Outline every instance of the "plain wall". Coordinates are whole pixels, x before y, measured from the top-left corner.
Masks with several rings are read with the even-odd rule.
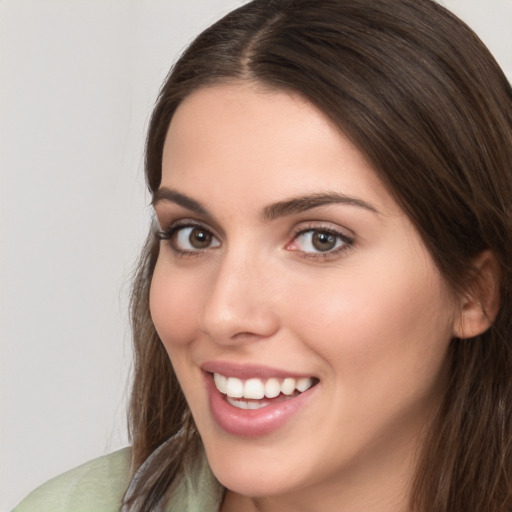
[[[9,510],[30,490],[58,473],[127,444],[125,409],[131,360],[130,333],[127,315],[130,276],[149,223],[150,212],[143,182],[143,143],[149,115],[160,85],[173,61],[195,34],[221,15],[244,1],[233,0],[0,0],[0,512]],[[482,36],[511,78],[512,74],[512,0],[445,0],[444,4],[458,13]]]

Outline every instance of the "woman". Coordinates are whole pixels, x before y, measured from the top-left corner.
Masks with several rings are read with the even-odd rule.
[[[486,48],[464,24],[432,0],[255,0],[228,15],[199,36],[175,65],[162,89],[148,132],[146,170],[156,216],[135,282],[132,305],[136,364],[131,406],[132,469],[129,474],[124,455],[74,476],[74,500],[100,510],[116,510],[126,510],[244,510],[430,511],[508,511],[512,509],[510,437],[511,383],[512,139],[512,89]],[[114,489],[93,492],[100,478]]]

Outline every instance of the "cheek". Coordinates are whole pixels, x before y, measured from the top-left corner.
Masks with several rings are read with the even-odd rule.
[[[187,345],[192,338],[196,330],[198,314],[200,306],[200,299],[194,291],[193,283],[183,273],[173,272],[159,259],[156,265],[151,284],[150,295],[150,310],[152,319],[158,334],[169,354],[175,348]]]
[[[323,359],[329,362],[336,378],[343,379],[352,376],[357,379],[362,387],[375,380],[390,381],[389,377],[395,374],[413,377],[415,372],[423,375],[427,380],[436,374],[442,365],[451,336],[454,302],[443,281],[429,264],[412,265],[399,259],[389,261],[384,268],[381,261],[371,261],[356,268],[345,269],[337,278],[318,282],[314,289],[304,283],[304,289],[295,290],[294,298],[290,297],[289,316],[301,321],[296,328],[301,337]],[[392,377],[398,383],[400,377]]]

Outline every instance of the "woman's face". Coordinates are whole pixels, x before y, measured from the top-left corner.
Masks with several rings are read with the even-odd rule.
[[[182,103],[172,120],[164,146],[162,186],[154,198],[162,239],[151,288],[151,311],[154,324],[165,346],[189,404],[215,475],[229,489],[248,496],[277,496],[306,490],[325,494],[368,478],[387,487],[409,475],[419,434],[431,417],[444,387],[446,351],[458,316],[458,303],[433,262],[414,226],[384,187],[365,158],[314,106],[292,93],[263,90],[248,84],[229,84],[200,89]]]

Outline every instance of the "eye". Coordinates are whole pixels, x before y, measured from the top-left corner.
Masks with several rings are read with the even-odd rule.
[[[299,251],[309,256],[332,255],[336,254],[340,251],[347,248],[353,244],[353,240],[341,233],[330,229],[314,228],[300,231],[293,240],[287,247],[288,250],[292,250]]]
[[[178,253],[197,253],[212,248],[220,247],[220,241],[213,235],[211,231],[202,226],[196,225],[177,225],[171,227],[169,230],[160,232],[158,237],[162,240],[169,240],[172,249]]]
[[[178,249],[187,251],[192,250],[201,250],[206,249],[212,246],[219,246],[218,242],[212,234],[212,233],[202,228],[189,226],[191,227],[184,227],[176,231],[174,238],[174,243]]]

